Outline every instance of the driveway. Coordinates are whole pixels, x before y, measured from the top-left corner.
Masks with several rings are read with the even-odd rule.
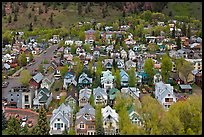
[[[27,65],[27,69],[31,72],[36,69],[38,68],[38,67],[44,59],[48,60],[49,61],[54,57],[53,52],[56,48],[57,49],[58,46],[57,45],[53,45],[46,49],[47,53],[44,54],[43,52],[41,55],[38,55],[34,56],[35,62],[36,63],[30,66]],[[10,78],[4,81],[10,82],[9,83],[9,84],[6,88],[2,88],[2,97],[6,97],[7,99],[8,90],[9,92],[12,88],[13,87],[20,86],[20,82],[18,81],[19,77],[13,77],[11,78]]]

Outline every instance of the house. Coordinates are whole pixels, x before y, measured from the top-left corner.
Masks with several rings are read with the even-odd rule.
[[[66,73],[64,77],[64,81],[63,88],[65,88],[67,90],[69,85],[74,84],[76,87],[77,83],[75,80],[76,76],[72,71],[70,71]]]
[[[87,88],[83,88],[85,89],[81,89],[79,92],[79,107],[83,107],[84,106],[88,103],[89,103],[89,99],[91,95],[92,90]]]
[[[94,102],[96,106],[98,104],[107,105],[108,96],[104,88],[96,87],[98,88],[94,88],[93,90]]]
[[[65,105],[69,105],[73,111],[76,110],[77,104],[77,98],[75,95],[73,98],[73,95],[69,95],[65,100]]]
[[[188,93],[192,94],[192,87],[190,85],[186,85],[180,84],[179,87],[182,92]]]
[[[95,117],[95,110],[90,104],[86,104],[83,108],[82,107],[76,115],[75,130],[76,135],[96,135]]]
[[[30,81],[29,83],[31,87],[39,88],[42,81],[44,77],[42,74],[43,73],[38,73],[34,76],[33,77]]]
[[[57,67],[54,72],[54,76],[55,80],[59,80],[61,77],[60,69],[63,67]]]
[[[124,59],[115,59],[116,63],[117,63],[117,67],[120,69],[123,69],[125,66]]]
[[[125,62],[126,70],[128,70],[133,67],[134,68],[136,68],[136,63],[131,60],[129,60]]]
[[[137,124],[140,128],[143,124],[143,121],[140,115],[135,111],[134,106],[135,105],[131,105],[131,106],[128,110],[128,112],[129,118],[132,124]]]
[[[95,30],[91,29],[86,31],[85,32],[85,44],[91,44],[92,45],[96,38],[94,34],[95,34]]]
[[[139,51],[140,47],[139,45],[134,45],[132,50],[135,52]]]
[[[106,47],[106,49],[107,53],[112,52],[114,48],[114,46],[112,45],[110,45]]]
[[[98,50],[94,50],[93,55],[94,58],[99,58],[100,54],[100,51]]]
[[[129,60],[135,60],[136,58],[134,51],[131,49],[128,51],[128,56]]]
[[[112,69],[113,63],[113,59],[105,59],[103,62],[104,67],[107,69]]]
[[[92,78],[88,77],[88,75],[87,74],[83,72],[79,77],[78,84],[78,86],[83,87],[90,87],[92,84]]]
[[[113,88],[114,76],[113,76],[111,71],[107,70],[108,71],[102,71],[101,83],[102,87],[106,89],[107,90]]]
[[[45,88],[36,89],[35,92],[35,98],[33,100],[33,108],[35,109],[39,109],[41,105],[42,106],[46,106],[45,107],[47,110],[50,103],[52,100],[52,93],[48,89],[44,87]]]
[[[129,75],[122,69],[120,69],[120,73],[121,83],[121,87],[127,87],[128,85]]]
[[[74,43],[74,41],[72,40],[66,40],[65,43],[65,45],[73,45]]]
[[[111,88],[108,93],[108,97],[110,101],[110,104],[108,104],[112,106],[115,102],[115,99],[117,94],[121,92],[119,90],[115,88]]]
[[[122,59],[127,59],[127,53],[124,49],[122,50],[121,50],[120,54]]]
[[[200,71],[202,71],[202,59],[184,59],[189,62],[190,62],[194,65],[194,69]]]
[[[78,46],[76,50],[76,54],[79,55],[80,53],[84,53],[85,51],[82,46]]]
[[[153,82],[155,84],[159,82],[162,81],[162,77],[160,73],[157,73],[154,75]]]
[[[82,46],[83,42],[84,41],[75,41],[76,46]]]
[[[72,112],[73,112],[70,106],[69,105],[65,105],[63,102],[58,108],[53,110],[52,115],[52,117],[50,119],[50,135],[54,135],[58,134],[58,135],[63,133],[63,131],[67,130],[69,132],[70,127],[71,127],[73,122],[72,119]]]
[[[143,78],[141,80],[142,84],[147,84],[148,83],[149,75],[148,74],[143,71],[145,70],[142,70],[136,73],[136,77],[141,78]]]
[[[175,102],[176,102],[176,98],[173,92],[173,86],[172,86],[169,84],[165,84],[161,81],[155,84],[155,97],[164,108],[167,109]]]
[[[18,86],[20,87],[12,87],[12,89],[8,92],[7,99],[9,108],[10,107],[14,107],[26,109],[26,108],[31,109],[32,107],[32,100],[34,97],[34,92],[30,87],[30,89],[26,87],[22,86]]]
[[[123,88],[121,89],[121,93],[123,93],[127,95],[130,95],[133,99],[141,97],[140,96],[140,90],[138,88],[134,87],[126,87],[128,88]]]
[[[64,54],[64,59],[66,59],[68,61],[72,61],[73,57],[74,56],[70,53],[66,54]]]
[[[115,51],[113,52],[111,52],[110,56],[111,54],[111,58],[120,58],[120,53]]]
[[[42,81],[41,86],[41,88],[45,88],[44,87],[48,89],[49,91],[50,89],[53,84],[55,80],[54,78],[54,74],[50,74],[49,76],[45,76]]]
[[[202,90],[202,72],[198,72],[195,76],[195,84],[199,86],[199,88],[200,86]]]
[[[106,135],[115,135],[119,134],[119,116],[114,109],[112,109],[109,105],[107,106],[101,110],[103,119],[102,122],[103,120],[103,126],[105,134]]]

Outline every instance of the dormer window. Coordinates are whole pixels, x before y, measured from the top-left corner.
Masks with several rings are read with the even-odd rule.
[[[170,94],[167,95],[170,96]]]

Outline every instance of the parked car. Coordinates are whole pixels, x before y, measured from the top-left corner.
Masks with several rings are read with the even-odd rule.
[[[2,88],[6,88],[9,84],[9,82],[3,82],[2,84]]]
[[[24,123],[25,122],[28,120],[28,116],[26,116],[21,119]]]
[[[16,77],[20,76],[20,73],[18,73],[15,75]]]
[[[30,129],[33,125],[33,124],[31,120],[29,121],[28,122],[28,126]]]

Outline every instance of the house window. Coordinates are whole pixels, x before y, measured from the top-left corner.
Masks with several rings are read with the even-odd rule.
[[[61,123],[61,127],[63,128],[63,123]]]
[[[54,125],[55,129],[57,126],[56,122]]]
[[[167,95],[170,96],[170,94]]]
[[[60,121],[60,119],[56,119],[59,121]]]
[[[84,123],[80,123],[80,128],[84,128]]]
[[[13,101],[13,99],[10,100]]]
[[[28,95],[25,95],[25,102],[27,102],[29,97]]]
[[[16,95],[19,96],[19,94]]]
[[[13,94],[10,95],[13,96]]]

